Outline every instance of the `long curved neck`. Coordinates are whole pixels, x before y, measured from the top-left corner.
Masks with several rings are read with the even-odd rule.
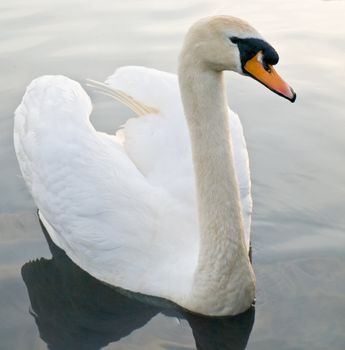
[[[179,77],[182,97],[191,139],[194,168],[196,181],[199,217],[201,236],[201,247],[200,255],[219,254],[220,247],[217,242],[220,238],[224,243],[224,254],[232,256],[239,249],[244,247],[244,234],[238,185],[234,167],[230,136],[227,104],[224,86],[223,73],[200,69],[196,66],[183,70],[183,64],[181,64]]]
[[[226,288],[221,281],[230,280],[233,266],[237,265],[239,258],[247,255],[244,240],[244,231],[241,210],[239,191],[233,161],[229,129],[228,110],[224,84],[223,73],[205,69],[201,65],[195,64],[182,56],[180,61],[179,72],[179,79],[181,94],[190,133],[197,192],[200,233],[200,241],[198,265],[194,277],[194,288],[201,291],[206,285],[218,288]]]

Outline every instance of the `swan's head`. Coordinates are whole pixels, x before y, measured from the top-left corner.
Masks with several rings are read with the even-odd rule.
[[[227,70],[234,71],[240,74],[251,77],[258,81],[277,94],[293,102],[295,101],[296,95],[291,87],[278,75],[273,66],[278,63],[279,57],[274,48],[266,41],[262,37],[255,29],[246,22],[240,19],[229,16],[216,16],[202,19],[197,22],[192,26],[187,34],[181,54],[181,59],[193,65],[198,65],[214,71],[222,71]]]

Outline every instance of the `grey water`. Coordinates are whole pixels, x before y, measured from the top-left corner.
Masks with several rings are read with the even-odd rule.
[[[345,350],[345,125],[344,102],[345,80],[345,2],[314,0],[257,1],[137,0],[83,0],[2,0],[0,4],[0,223],[0,350],[83,349],[165,349],[336,350]],[[215,14],[229,14],[246,19],[258,29],[281,55],[277,69],[298,94],[295,105],[273,94],[255,81],[232,74],[227,75],[230,104],[242,120],[250,157],[254,206],[252,229],[253,263],[257,278],[257,298],[255,307],[235,318],[202,318],[169,306],[158,306],[131,295],[124,295],[99,283],[76,266],[46,238],[37,219],[35,206],[26,189],[15,158],[12,139],[13,113],[30,81],[43,74],[64,74],[83,83],[88,78],[103,80],[121,65],[142,65],[176,73],[177,57],[185,31],[197,18]],[[97,129],[113,133],[132,114],[128,110],[103,96],[87,90],[95,104],[91,119]]]

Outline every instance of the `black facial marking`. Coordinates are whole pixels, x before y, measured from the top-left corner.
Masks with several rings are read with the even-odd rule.
[[[236,37],[231,37],[230,40],[238,46],[240,54],[241,63],[243,68],[247,61],[254,57],[261,50],[263,54],[263,65],[265,69],[269,69],[268,65],[274,65],[278,63],[279,59],[278,53],[276,52],[274,48],[265,41],[261,39],[255,38],[247,38],[243,39]]]

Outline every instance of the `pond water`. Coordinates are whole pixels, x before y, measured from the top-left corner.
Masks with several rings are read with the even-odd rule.
[[[87,1],[75,0],[2,0],[0,4],[1,101],[0,108],[0,350],[49,349],[171,349],[340,350],[345,349],[345,141],[344,134],[345,42],[345,1],[297,0],[222,1],[170,0]],[[295,104],[288,103],[253,81],[233,74],[228,74],[230,105],[241,117],[248,145],[252,171],[254,210],[252,230],[253,262],[257,277],[257,301],[255,307],[239,317],[218,319],[200,318],[166,306],[153,306],[145,301],[123,295],[102,285],[81,271],[58,249],[50,244],[51,252],[36,216],[36,210],[20,175],[12,144],[13,113],[30,81],[42,74],[63,74],[82,82],[87,78],[103,80],[118,67],[127,64],[143,65],[176,73],[177,57],[184,33],[192,22],[201,17],[215,14],[231,14],[245,19],[255,26],[278,51],[281,58],[278,70],[299,95]],[[89,91],[94,103],[92,121],[97,129],[111,133],[131,115],[129,111],[106,98]]]

